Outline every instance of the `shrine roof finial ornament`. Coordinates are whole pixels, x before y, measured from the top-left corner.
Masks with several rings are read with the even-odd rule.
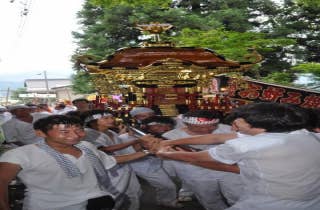
[[[148,24],[138,24],[137,23],[136,28],[142,31],[143,32],[148,32],[152,34],[159,34],[168,30],[173,27],[173,25],[166,23],[152,22]]]
[[[153,42],[155,43],[142,43],[142,46],[146,47],[151,46],[159,45],[159,46],[163,45],[166,46],[170,46],[173,44],[169,43],[162,43],[160,38],[160,34],[172,28],[174,26],[168,23],[150,22],[152,23],[146,24],[137,24],[136,27],[138,29],[143,33],[147,32],[150,33],[153,38]]]

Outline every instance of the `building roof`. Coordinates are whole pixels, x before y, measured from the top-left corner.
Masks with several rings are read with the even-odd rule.
[[[47,81],[72,81],[70,79],[66,78],[57,78],[53,79],[47,79]],[[45,81],[45,79],[27,79],[26,78],[25,83],[27,82],[38,81]]]
[[[49,92],[50,91],[55,87],[59,87],[67,85],[71,85],[72,83],[71,79],[46,79],[48,80],[42,79],[26,79],[24,83],[24,84],[26,88],[27,92],[47,92],[47,88],[46,86],[48,85]],[[46,83],[47,81],[47,85]]]

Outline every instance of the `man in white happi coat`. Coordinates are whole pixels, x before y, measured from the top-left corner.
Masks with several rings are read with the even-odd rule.
[[[151,186],[155,188],[156,194],[156,201],[158,205],[174,208],[179,208],[184,207],[177,201],[177,192],[176,185],[164,170],[162,166],[162,160],[156,157],[152,156],[148,156],[141,159],[130,162],[132,168],[136,173],[139,177],[147,181]],[[172,118],[163,116],[151,116],[146,119],[144,119],[141,123],[146,133],[151,133],[156,136],[159,136],[166,131],[173,129],[175,125],[175,122]],[[132,140],[137,139],[137,137],[128,135],[128,133],[119,136],[123,141],[128,142]],[[128,150],[130,150],[130,153],[134,153],[137,149],[133,147],[128,147]]]
[[[225,197],[230,203],[234,203],[234,196],[229,196],[233,192],[228,191],[229,188],[225,187],[220,189],[222,181],[228,179],[229,184],[233,180],[237,180],[239,176],[222,172],[218,172],[214,171],[190,164],[172,160],[164,160],[163,166],[171,175],[179,177],[182,181],[182,188],[179,192],[179,200],[188,200],[193,192],[201,204],[207,209],[223,209],[227,207],[225,202],[220,193],[220,191],[225,191]],[[195,111],[189,111],[182,116],[182,122],[186,125],[183,127],[177,128],[167,132],[162,135],[165,139],[171,140],[192,137],[197,137],[208,134],[229,133],[231,132],[231,126],[220,123],[221,115],[219,112],[211,110],[197,110]],[[216,146],[211,144],[201,145],[196,144],[188,145],[194,148],[203,150]],[[238,187],[234,187],[231,189],[241,189]]]
[[[131,154],[126,148],[132,144],[135,144],[135,142],[129,143],[127,144],[122,142],[118,137],[117,133],[108,129],[115,127],[115,120],[112,114],[106,111],[100,110],[91,110],[81,114],[86,126],[85,130],[86,134],[81,140],[92,142],[96,147],[110,155],[114,156],[119,164],[116,168],[110,170],[112,184],[116,187],[118,191],[123,192],[127,197],[130,202],[130,205],[125,205],[126,201],[125,200],[117,202],[116,203],[115,209],[124,210],[139,210],[140,206],[141,187],[137,178],[136,175],[127,162],[132,160],[141,158],[147,155],[146,153],[142,152]]]
[[[59,115],[55,115],[38,120],[34,125],[38,135],[46,139],[36,143],[23,146],[5,152],[0,158],[0,210],[9,210],[8,191],[8,185],[16,176],[25,184],[27,188],[23,204],[23,210],[93,210],[112,209],[114,202],[112,198],[113,194],[117,192],[111,184],[110,179],[106,171],[110,169],[116,165],[116,160],[112,157],[98,150],[91,144],[87,142],[80,142],[83,131],[79,121],[66,116]]]
[[[137,127],[141,129],[141,122],[146,119],[150,117],[155,116],[155,112],[151,108],[145,107],[134,107],[129,113],[132,118],[134,119],[136,124],[135,127]]]
[[[35,107],[33,112],[31,114],[33,118],[33,123],[37,121],[39,119],[46,117],[50,115],[52,115],[52,114],[49,109],[47,104],[39,104],[37,105],[32,105],[31,108],[34,107]],[[29,106],[30,108],[30,105]]]
[[[19,146],[24,145],[31,144],[43,139],[43,138],[36,135],[32,125],[33,121],[33,118],[31,114],[31,108],[25,105],[14,105],[9,107],[9,110],[13,116],[12,117],[11,119],[2,124],[2,128],[4,135],[6,144],[7,143],[11,143]]]
[[[243,137],[229,140],[220,136],[216,136],[211,142],[224,143],[206,151],[198,152],[177,152],[165,146],[158,151],[158,155],[164,158],[168,158],[177,160],[188,161],[205,166],[214,170],[227,171],[239,173],[244,184],[243,191],[239,200],[232,206],[227,209],[234,210],[246,210],[250,209],[259,210],[320,210],[320,153],[318,152],[320,148],[320,141],[312,133],[305,130],[299,130],[308,126],[309,121],[307,112],[293,105],[272,103],[256,103],[240,107],[234,110],[231,116],[234,120],[232,125],[234,130],[246,135]]]
[[[77,111],[81,112],[82,113],[90,110],[90,101],[85,98],[76,98],[78,99],[74,99],[72,102],[73,106],[75,106]]]
[[[8,112],[7,108],[3,106],[0,106],[0,144],[2,144],[3,143],[5,139],[2,129],[2,124],[3,124],[12,118],[12,116],[10,112]]]
[[[6,107],[2,106],[0,106],[0,125],[1,125],[12,118],[12,114],[10,113]]]

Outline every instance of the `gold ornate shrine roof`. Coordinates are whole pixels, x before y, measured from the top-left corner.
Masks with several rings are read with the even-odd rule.
[[[144,48],[127,48],[119,50],[115,53],[113,55],[109,56],[107,60],[97,63],[97,67],[101,70],[106,69],[118,68],[131,69],[137,69],[151,65],[156,63],[159,61],[169,59],[173,59],[203,67],[213,69],[218,67],[240,68],[240,63],[225,60],[226,59],[210,50],[202,48],[182,47],[146,47]]]

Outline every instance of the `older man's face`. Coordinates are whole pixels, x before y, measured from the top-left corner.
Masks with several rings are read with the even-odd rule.
[[[20,108],[13,110],[12,113],[13,114],[17,116],[18,118],[20,117],[24,117],[29,116],[32,111],[32,109],[28,108]]]
[[[164,133],[173,129],[173,126],[169,124],[156,124],[154,125],[148,125],[147,127],[147,131],[152,134],[156,134],[160,135]]]
[[[215,130],[217,129],[218,124],[209,124],[203,125],[189,124],[185,124],[187,125],[187,129],[191,132],[198,135],[210,134],[211,133]]]
[[[154,116],[154,113],[152,112],[146,112],[148,113],[143,113],[137,114],[134,118],[139,121],[141,121],[150,117]]]

